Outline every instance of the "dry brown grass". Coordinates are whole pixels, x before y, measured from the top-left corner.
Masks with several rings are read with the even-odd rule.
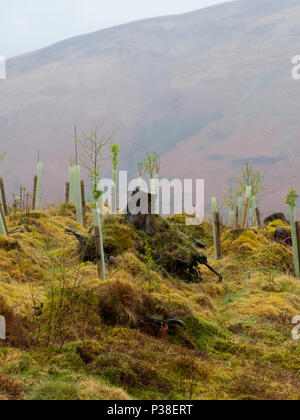
[[[136,327],[144,318],[146,313],[149,312],[155,308],[155,304],[151,297],[142,290],[137,288],[134,284],[128,281],[119,280],[108,281],[100,287],[97,293],[99,301],[99,309],[101,317],[106,324],[111,325],[122,325],[132,327]]]
[[[8,376],[4,374],[0,373],[0,400],[23,400],[24,398],[24,393],[22,384],[14,380]]]
[[[28,325],[28,321],[22,318],[18,315],[5,303],[3,298],[0,295],[0,314],[5,317],[6,323],[6,340],[0,342],[0,346],[10,346],[19,348],[23,349],[27,349],[31,347],[34,341],[31,335],[30,330]]]

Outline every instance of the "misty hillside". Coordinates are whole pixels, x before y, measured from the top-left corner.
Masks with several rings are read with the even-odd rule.
[[[236,174],[246,159],[263,172],[265,184],[268,188],[263,200],[265,212],[283,208],[285,193],[296,184],[300,167],[299,138],[300,132],[299,117],[300,83],[291,79],[291,58],[299,53],[300,0],[239,0],[187,14],[140,21],[67,40],[47,48],[12,59],[8,63],[7,80],[0,83],[0,133],[1,149],[9,151],[9,157],[1,167],[11,191],[21,182],[30,185],[38,146],[45,165],[48,200],[62,200],[68,163],[72,150],[72,137],[75,121],[80,131],[88,130],[93,117],[105,122],[107,128],[117,129],[116,140],[122,146],[122,168],[135,172],[137,159],[156,148],[163,155],[162,175],[173,177],[204,177],[207,183],[206,196],[217,195],[222,199],[227,180]]]

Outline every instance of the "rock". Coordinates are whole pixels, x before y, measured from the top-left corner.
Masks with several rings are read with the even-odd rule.
[[[286,229],[280,226],[277,226],[274,236],[275,241],[282,244],[292,246],[292,240],[291,233]]]

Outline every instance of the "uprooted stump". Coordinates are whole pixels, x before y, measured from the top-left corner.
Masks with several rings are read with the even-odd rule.
[[[182,279],[189,282],[202,282],[199,266],[204,265],[207,267],[222,281],[222,277],[208,264],[207,257],[199,251],[200,243],[202,248],[204,246],[200,240],[191,239],[185,235],[181,233],[171,220],[164,219],[159,216],[153,216],[152,225],[152,235],[148,236],[145,231],[141,229],[137,229],[131,224],[127,222],[125,217],[121,216],[108,216],[104,218],[103,229],[103,237],[105,256],[108,261],[112,257],[116,257],[121,255],[126,252],[133,252],[140,260],[144,261],[146,253],[151,253],[151,258],[156,266],[162,273],[180,277]],[[75,235],[79,242],[78,249],[81,257],[84,262],[90,261],[96,263],[96,253],[95,236],[91,229],[90,234],[86,237],[79,235],[75,232],[68,230],[67,233]]]

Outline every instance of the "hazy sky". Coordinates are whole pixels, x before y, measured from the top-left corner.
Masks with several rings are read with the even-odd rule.
[[[46,46],[70,37],[98,30],[104,28],[144,18],[166,15],[183,13],[220,3],[223,3],[230,0],[105,0],[0,0],[0,55],[8,58],[26,52]]]

